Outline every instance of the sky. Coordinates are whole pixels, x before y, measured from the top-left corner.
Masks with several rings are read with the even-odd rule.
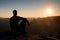
[[[0,17],[5,18],[11,18],[9,17],[13,16],[13,10],[16,9],[18,14],[18,16],[27,17],[42,17],[55,16],[60,16],[60,0],[0,0]],[[48,9],[48,10],[47,11],[47,9]]]

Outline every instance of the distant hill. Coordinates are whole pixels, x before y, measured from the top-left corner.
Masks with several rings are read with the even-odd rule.
[[[60,32],[60,16],[52,16],[52,17],[40,18],[35,19],[31,21],[31,26],[30,24],[31,30],[31,32],[34,33],[43,33],[41,34],[46,33],[59,33],[60,34],[59,30]]]
[[[28,18],[29,22],[30,22],[30,26],[28,27],[27,25],[26,30],[27,32],[35,34],[40,33],[60,33],[59,30],[60,32],[60,16],[55,16],[51,17],[41,18]],[[0,32],[5,31],[9,31],[10,30],[9,19],[10,18],[0,18]]]
[[[10,18],[0,18],[0,32],[8,31],[12,30],[10,28],[9,19]],[[28,19],[30,23],[33,19],[34,18],[28,18]]]

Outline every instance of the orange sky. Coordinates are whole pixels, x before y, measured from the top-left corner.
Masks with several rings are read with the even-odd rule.
[[[22,0],[24,1],[20,1],[16,0],[15,2],[13,1],[8,2],[10,1],[3,1],[5,0],[1,1],[0,2],[1,6],[0,4],[1,8],[0,6],[0,17],[6,18],[10,18],[12,16],[12,12],[15,8],[18,12],[18,16],[27,17],[33,17],[37,18],[38,17],[42,17],[55,16],[60,16],[60,8],[59,1],[58,0],[56,1],[57,0],[53,1],[52,0],[50,1],[45,0],[39,1],[26,1]],[[47,11],[47,8],[52,10],[52,12],[53,13],[49,14],[45,11]],[[4,3],[3,4],[3,2],[4,2]],[[10,4],[10,2],[11,2],[11,3]],[[19,3],[20,3],[20,4],[19,5]]]

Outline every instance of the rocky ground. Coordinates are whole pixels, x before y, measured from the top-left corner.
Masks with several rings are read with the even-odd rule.
[[[18,40],[60,40],[60,35],[53,34],[43,35],[35,34],[37,35],[31,35],[31,34],[24,37],[23,35],[18,36],[16,39],[13,38],[15,37],[13,36],[9,33],[0,33],[0,40],[16,40],[17,39]]]

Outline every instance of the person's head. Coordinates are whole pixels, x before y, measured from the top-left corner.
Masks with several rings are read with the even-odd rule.
[[[13,10],[13,15],[16,16],[17,16],[17,10]]]

